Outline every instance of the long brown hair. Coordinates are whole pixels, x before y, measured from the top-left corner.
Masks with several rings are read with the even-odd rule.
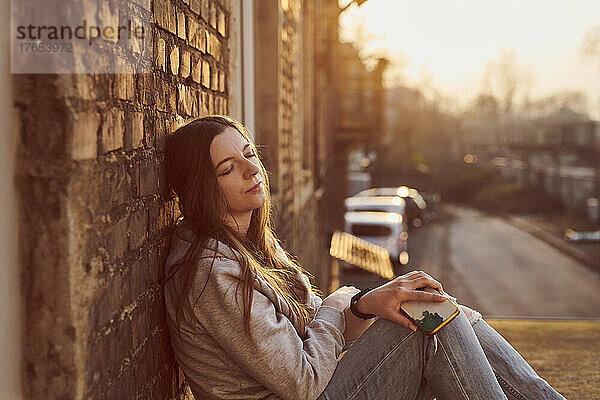
[[[224,218],[229,212],[227,203],[217,181],[210,155],[210,146],[214,138],[228,127],[234,128],[249,142],[252,149],[258,158],[258,151],[243,125],[231,118],[217,115],[197,119],[179,128],[166,138],[165,161],[167,182],[177,195],[182,216],[195,233],[195,239],[183,258],[172,266],[168,274],[161,281],[167,281],[179,272],[179,278],[176,283],[177,298],[176,307],[176,319],[179,330],[181,317],[194,316],[189,296],[202,253],[207,249],[209,240],[214,239],[224,243],[236,251],[240,256],[236,256],[241,267],[243,310],[246,332],[250,335],[250,317],[254,283],[259,273],[285,300],[304,326],[308,324],[312,309],[298,298],[296,291],[305,291],[305,285],[294,271],[294,267],[307,276],[312,277],[289,257],[286,261],[276,257],[276,245],[278,241],[271,227],[270,210],[270,195],[267,171],[259,160],[266,197],[264,204],[259,208],[253,211],[249,227],[245,237],[224,223]],[[210,274],[217,254],[213,254],[209,274]],[[311,286],[311,290],[318,295],[318,290]]]

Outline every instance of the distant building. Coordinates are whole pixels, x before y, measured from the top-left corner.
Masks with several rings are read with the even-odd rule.
[[[343,193],[350,195],[371,187],[371,175],[368,169],[375,157],[374,146],[383,140],[385,115],[384,104],[384,93],[382,75],[388,61],[380,58],[373,71],[368,71],[360,58],[357,50],[350,43],[342,43],[337,45],[338,63],[339,67],[335,85],[338,91],[341,104],[336,136],[336,141],[345,150],[348,167],[348,187]]]
[[[539,118],[519,118],[501,119],[494,121],[472,121],[467,123],[462,131],[463,149],[467,152],[477,154],[480,161],[488,161],[499,169],[505,175],[526,184],[532,184],[542,188],[569,208],[583,210],[586,206],[588,198],[600,195],[600,124],[585,115],[563,108],[547,116]]]

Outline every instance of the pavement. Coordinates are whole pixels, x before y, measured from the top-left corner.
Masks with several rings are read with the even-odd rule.
[[[566,254],[592,269],[600,273],[600,242],[574,242],[570,241],[564,237],[564,233],[570,226],[561,218],[538,215],[528,216],[526,215],[522,216],[504,215],[505,219],[514,226],[531,234],[544,241],[565,254]]]

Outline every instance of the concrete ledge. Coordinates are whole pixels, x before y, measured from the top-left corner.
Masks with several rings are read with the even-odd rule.
[[[596,321],[534,320],[508,319],[486,319],[486,321],[511,343],[536,371],[542,377],[564,396],[569,399],[595,399],[600,398],[600,345],[600,322]]]

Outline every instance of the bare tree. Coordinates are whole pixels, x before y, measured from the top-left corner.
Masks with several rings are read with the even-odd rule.
[[[482,83],[482,91],[502,100],[502,107],[504,112],[509,113],[513,111],[516,96],[518,92],[526,92],[529,88],[531,84],[531,76],[524,68],[517,65],[515,49],[503,49],[496,60],[487,63],[484,73]]]
[[[469,117],[491,121],[495,121],[499,115],[500,107],[497,99],[492,95],[488,93],[481,93],[474,101],[469,109],[468,108],[467,114]]]
[[[584,92],[566,89],[532,101],[523,102],[522,106],[522,110],[524,114],[530,117],[542,117],[560,109],[568,109],[575,112],[581,113],[585,113],[589,111],[589,104],[588,97]]]
[[[600,25],[597,25],[587,30],[587,31],[583,39],[583,55],[598,61],[599,68],[600,66]]]

